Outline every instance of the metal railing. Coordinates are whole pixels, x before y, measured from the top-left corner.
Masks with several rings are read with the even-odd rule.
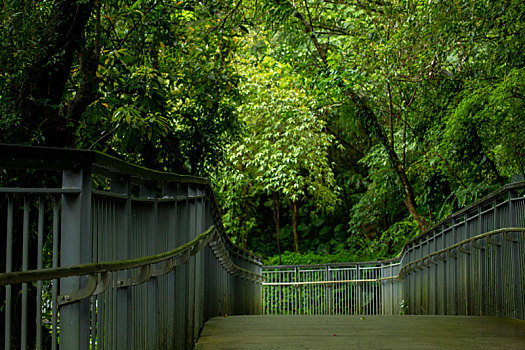
[[[433,226],[423,234],[407,243],[398,258],[387,261],[324,265],[263,267],[263,274],[267,281],[263,285],[263,309],[266,314],[427,314],[452,315],[487,315],[491,316],[524,318],[525,291],[525,181],[508,185]]]
[[[263,266],[263,274],[266,280],[263,284],[263,310],[265,314],[294,314],[315,315],[319,314],[342,315],[357,315],[398,314],[401,303],[401,286],[396,280],[399,269],[399,263],[394,261],[339,264],[279,266]]]
[[[225,234],[211,189],[206,179],[162,173],[135,166],[97,152],[0,145],[0,180],[4,187],[0,187],[0,249],[6,253],[0,264],[0,298],[5,301],[0,308],[0,319],[3,325],[0,335],[5,349],[191,349],[204,322],[212,316],[231,314],[252,314],[262,312],[261,262],[257,257],[233,245]]]
[[[476,315],[524,318],[525,297],[523,292],[525,288],[525,237],[524,233],[525,221],[525,183],[521,182],[508,185],[437,224],[433,228],[406,244],[401,262],[405,296],[408,304],[408,310],[411,314]]]

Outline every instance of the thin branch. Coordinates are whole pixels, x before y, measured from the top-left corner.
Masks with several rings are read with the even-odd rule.
[[[239,1],[233,9],[227,13],[223,20],[212,28],[211,29],[205,36],[206,37],[210,34],[217,29],[220,30],[222,30],[228,18],[236,12],[241,4],[243,0],[239,0]]]
[[[410,129],[413,134],[420,138],[428,149],[433,150],[434,150],[435,154],[438,156],[445,165],[451,174],[459,181],[463,188],[467,188],[466,184],[465,183],[461,177],[454,171],[446,159],[439,153],[435,151],[434,146],[430,145],[428,141],[423,137],[410,125],[406,119],[401,117],[402,116],[397,115],[397,118],[403,122],[405,126],[406,126]]]
[[[119,49],[122,48],[123,45],[131,33],[137,29],[139,23],[141,23],[144,19],[144,18],[160,3],[156,1],[152,3],[152,4],[145,13],[141,16],[139,20],[135,21],[134,22],[133,26],[126,34],[124,38],[120,41],[119,45]]]

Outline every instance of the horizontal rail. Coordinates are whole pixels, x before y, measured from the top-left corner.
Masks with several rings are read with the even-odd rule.
[[[390,277],[385,277],[373,279],[362,279],[342,280],[320,281],[316,281],[294,282],[263,282],[262,285],[265,286],[289,286],[308,285],[329,284],[358,283],[375,282],[379,282],[388,280],[399,279],[399,276],[388,276]]]
[[[337,267],[341,267],[364,266],[373,266],[377,267],[391,264],[400,261],[402,256],[398,256],[390,259],[375,261],[369,261],[347,262],[338,263],[318,264],[291,265],[271,265],[263,266],[263,270],[282,269],[307,268],[314,268]]]
[[[91,275],[101,273],[118,271],[141,267],[162,262],[176,257],[187,251],[191,251],[192,256],[206,245],[202,242],[207,239],[207,243],[214,240],[216,236],[216,230],[213,224],[209,229],[202,233],[192,240],[170,251],[150,256],[127,260],[107,262],[81,264],[72,266],[42,269],[4,273],[0,274],[0,286],[11,284],[24,283],[29,283],[38,281],[49,280],[67,277]],[[229,262],[228,265],[230,270],[237,271],[241,274],[248,275],[259,281],[263,277]],[[194,247],[198,247],[198,251],[193,251]]]
[[[452,225],[453,220],[461,217],[475,208],[485,203],[489,203],[490,200],[494,200],[512,190],[525,189],[525,181],[520,182],[516,182],[505,185],[498,190],[478,200],[466,207],[456,212],[442,220],[433,225],[424,232],[418,236],[410,240],[406,243],[405,247],[412,243],[418,242],[426,238],[431,235],[433,231],[443,225],[450,224]],[[512,199],[507,199],[511,202],[516,200],[519,198],[514,198]],[[498,202],[494,205],[498,206]]]
[[[108,271],[116,271],[136,268],[152,264],[159,263],[179,255],[186,251],[190,250],[206,237],[214,235],[216,227],[212,225],[209,229],[202,233],[192,240],[178,247],[173,250],[155,255],[134,259],[118,261],[93,263],[82,264],[71,266],[52,268],[24,271],[5,273],[0,274],[0,286],[10,284],[25,283],[62,278],[66,277],[81,276],[92,274],[101,273]]]
[[[91,150],[70,149],[46,147],[39,147],[16,145],[0,144],[0,167],[11,168],[17,168],[54,169],[58,170],[69,169],[76,169],[84,167],[92,167],[96,173],[103,173],[108,171],[112,173],[118,173],[124,175],[129,175],[135,178],[142,179],[164,181],[166,182],[173,181],[181,183],[192,183],[209,185],[209,180],[205,178],[193,176],[168,173],[158,171],[135,165],[103,153],[97,151]]]
[[[492,236],[498,234],[512,232],[525,232],[525,228],[514,227],[512,228],[503,228],[491,231],[471,237],[456,243],[445,248],[426,255],[423,257],[416,260],[411,261],[405,264],[400,270],[398,277],[402,278],[403,276],[407,274],[411,271],[416,270],[412,266],[419,264],[424,264],[424,261],[429,259],[435,256],[440,257],[442,253],[447,253],[456,248],[461,251],[463,245],[473,242],[477,240]]]

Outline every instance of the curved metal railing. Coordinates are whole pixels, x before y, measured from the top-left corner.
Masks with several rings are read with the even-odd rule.
[[[525,297],[523,291],[525,287],[525,181],[507,185],[438,223],[421,235],[406,243],[399,257],[385,261],[320,265],[288,266],[264,266],[263,274],[268,282],[263,283],[264,312],[268,314],[398,314],[485,315],[524,318]]]
[[[5,348],[120,349],[147,349],[170,348],[191,349],[200,329],[208,318],[219,315],[261,313],[261,262],[258,257],[234,245],[225,234],[213,193],[207,179],[159,172],[133,165],[104,154],[92,151],[0,145],[0,218],[5,221],[0,227],[0,249],[5,250],[5,258],[0,265],[0,289],[5,307],[0,309],[0,317],[4,320],[3,342]]]

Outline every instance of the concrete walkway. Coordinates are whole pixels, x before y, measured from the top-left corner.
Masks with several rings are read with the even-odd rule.
[[[211,319],[207,322],[195,348],[199,350],[240,349],[244,350],[259,349],[412,349],[525,349],[525,321],[514,319],[503,319],[488,317],[442,316],[262,316],[231,316]]]

